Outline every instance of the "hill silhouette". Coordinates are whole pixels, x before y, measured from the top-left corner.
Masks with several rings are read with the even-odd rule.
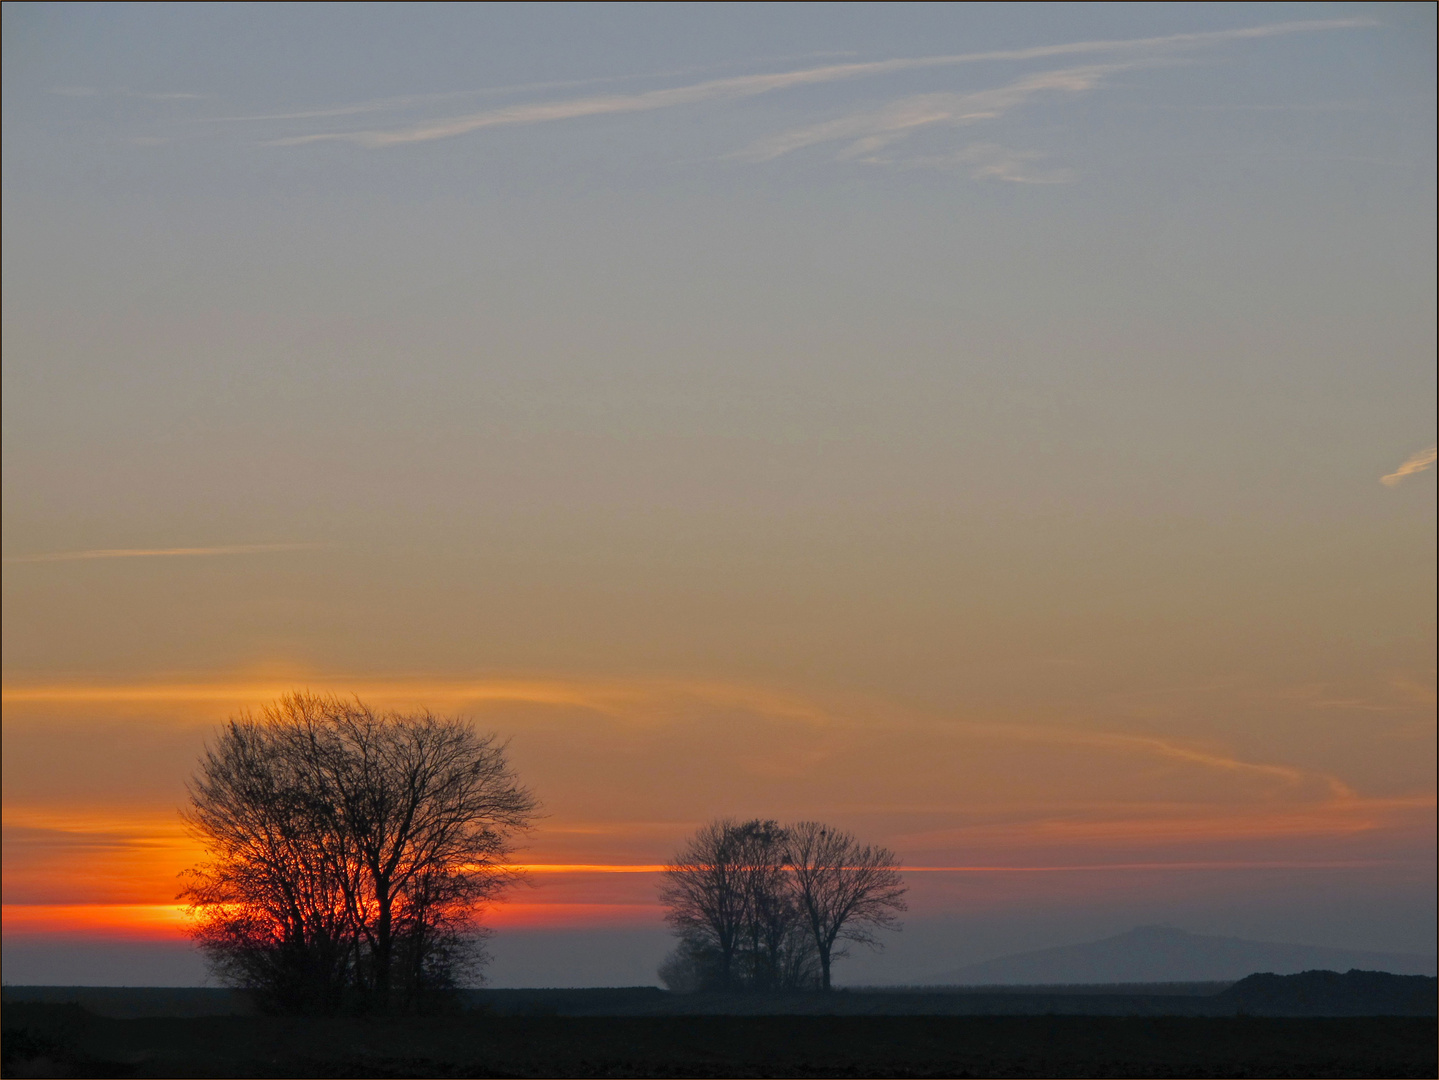
[[[1352,970],[1342,974],[1334,971],[1313,970],[1291,975],[1261,973],[1248,976],[1217,996],[1221,1000],[1251,1014],[1270,1015],[1355,1016],[1434,1016],[1439,1010],[1439,980],[1430,976],[1399,975],[1383,972]]]
[[[1238,980],[1259,971],[1285,975],[1318,969],[1380,971],[1406,975],[1434,975],[1434,956],[1356,951],[1193,934],[1173,927],[1145,926],[1100,941],[1015,954],[939,973],[927,981],[949,985],[985,985],[1176,982]]]

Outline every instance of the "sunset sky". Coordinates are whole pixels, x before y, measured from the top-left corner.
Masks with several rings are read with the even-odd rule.
[[[1427,4],[743,5],[6,5],[3,10],[3,891],[5,981],[180,984],[206,977],[182,933],[176,875],[200,856],[177,817],[196,758],[219,722],[297,688],[464,716],[502,737],[545,814],[521,843],[532,883],[491,913],[494,985],[651,983],[667,942],[653,871],[715,815],[828,820],[899,853],[912,908],[886,951],[838,964],[837,982],[904,982],[1010,951],[1076,942],[1150,923],[1273,941],[1432,954],[1435,948],[1435,6]]]

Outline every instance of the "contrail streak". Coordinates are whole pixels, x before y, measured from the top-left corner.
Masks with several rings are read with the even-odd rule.
[[[37,554],[4,558],[5,563],[34,563],[129,558],[238,555],[313,549],[324,546],[317,543],[282,543],[276,544],[237,545],[202,547],[112,549],[97,549]]]

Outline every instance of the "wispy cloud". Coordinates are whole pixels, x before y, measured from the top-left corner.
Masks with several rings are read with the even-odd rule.
[[[1439,447],[1431,446],[1412,455],[1398,467],[1395,471],[1380,478],[1380,482],[1386,486],[1393,487],[1399,484],[1405,477],[1426,471],[1434,465],[1439,454]]]
[[[1369,869],[1390,865],[1393,860],[1227,860],[1068,864],[1064,865],[982,865],[960,866],[905,866],[900,869],[907,873],[1042,873],[1132,871],[1198,871],[1276,869]]]
[[[33,554],[4,558],[5,563],[31,563],[130,558],[242,555],[312,549],[325,546],[317,543],[282,543],[276,544],[235,545],[204,547],[118,549],[101,549]]]
[[[341,105],[288,111],[202,118],[203,123],[227,123],[328,118],[398,110],[466,98],[499,97],[537,91],[557,90],[618,83],[628,83],[693,75],[715,70],[712,65],[661,71],[566,80],[556,80],[510,84],[436,93],[400,95]],[[814,51],[805,53],[765,57],[753,62],[754,66],[781,61],[808,60],[855,55],[850,51]]]
[[[955,168],[965,170],[973,180],[994,179],[1015,183],[1034,184],[1071,183],[1079,177],[1072,168],[1038,168],[1035,164],[1048,155],[1035,151],[1021,151],[990,143],[974,143],[950,154],[901,158],[872,157],[861,159],[865,163],[913,168]]]
[[[108,89],[88,86],[57,86],[50,88],[50,92],[61,96],[73,98],[93,98],[97,97],[114,98],[118,97],[154,101],[201,100],[207,95],[193,92],[151,92],[135,91],[124,88],[112,88]]]
[[[858,698],[828,703],[776,688],[738,682],[655,678],[604,679],[551,677],[485,678],[342,678],[314,675],[250,680],[97,684],[73,683],[4,685],[0,698],[6,704],[224,703],[243,707],[259,705],[302,686],[316,692],[352,693],[379,706],[411,707],[422,701],[437,709],[464,713],[490,705],[519,704],[582,710],[641,728],[657,730],[692,725],[709,727],[717,710],[730,714],[743,713],[812,737],[825,729],[905,732],[925,740],[971,736],[990,741],[1091,749],[1183,763],[1204,771],[1250,777],[1278,791],[1322,793],[1327,799],[1353,799],[1353,791],[1333,775],[1289,765],[1247,761],[1219,747],[1148,735],[1012,721],[1000,722],[932,718],[895,709],[892,705]]]
[[[1172,739],[1110,731],[1070,729],[1050,725],[1009,723],[997,724],[972,722],[965,725],[969,730],[999,738],[1055,745],[1085,746],[1179,761],[1208,770],[1241,775],[1276,783],[1281,787],[1296,791],[1305,788],[1324,790],[1331,799],[1348,800],[1355,798],[1353,790],[1339,778],[1329,774],[1293,766],[1247,761],[1223,750]]]
[[[372,149],[455,137],[490,127],[533,124],[595,116],[648,111],[720,99],[747,97],[793,87],[930,64],[934,61],[909,60],[861,64],[834,65],[784,73],[742,76],[634,94],[600,95],[574,99],[518,105],[416,123],[392,129],[313,133],[271,140],[271,145],[295,146],[327,141],[349,142]]]
[[[403,95],[336,106],[288,111],[203,118],[205,123],[224,123],[324,119],[400,110],[460,99],[504,95],[547,90],[564,89],[645,78],[663,77],[662,75],[622,76],[591,79],[531,83],[428,94]]]
[[[860,112],[845,117],[788,131],[757,141],[733,156],[755,161],[768,161],[793,151],[828,142],[846,141],[850,143],[839,155],[841,159],[874,160],[869,156],[920,128],[937,124],[963,125],[996,119],[1043,93],[1076,93],[1093,89],[1108,73],[1154,64],[1150,59],[1120,63],[1082,66],[1033,74],[997,88],[961,95],[941,93],[907,97],[893,102],[880,109]]]
[[[1019,49],[826,65],[784,72],[715,79],[689,85],[630,94],[610,94],[518,105],[414,122],[393,128],[307,133],[268,140],[271,145],[294,146],[331,141],[346,142],[375,149],[456,137],[491,127],[536,124],[598,116],[643,112],[711,101],[746,98],[793,88],[916,70],[982,62],[1025,61],[1096,53],[1154,57],[1226,43],[1288,34],[1376,26],[1375,20],[1358,18],[1284,22],[1248,28],[1137,39],[1088,41]],[[986,93],[997,96],[993,104],[1003,108],[1003,94],[1016,92],[1016,84]],[[1030,78],[1042,80],[1061,73],[1048,73]]]
[[[1071,852],[1087,847],[1125,846],[1137,854],[1144,849],[1177,848],[1187,844],[1320,837],[1337,838],[1381,831],[1400,834],[1423,822],[1435,806],[1434,796],[1427,793],[1403,797],[1337,798],[1296,802],[1261,802],[1239,807],[1197,803],[1169,806],[1161,804],[1135,805],[1116,815],[1078,807],[1061,816],[1027,815],[1008,821],[957,824],[903,834],[904,844],[912,850],[946,850],[1001,853],[1010,858],[1026,850],[1044,849]]]

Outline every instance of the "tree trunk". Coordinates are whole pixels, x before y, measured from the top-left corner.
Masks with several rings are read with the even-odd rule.
[[[829,947],[825,946],[821,946],[819,950],[822,973],[822,991],[827,993],[831,991],[831,952]]]
[[[392,898],[387,887],[377,888],[378,914],[375,942],[375,1004],[378,1011],[387,1013],[390,1007],[392,934]]]

